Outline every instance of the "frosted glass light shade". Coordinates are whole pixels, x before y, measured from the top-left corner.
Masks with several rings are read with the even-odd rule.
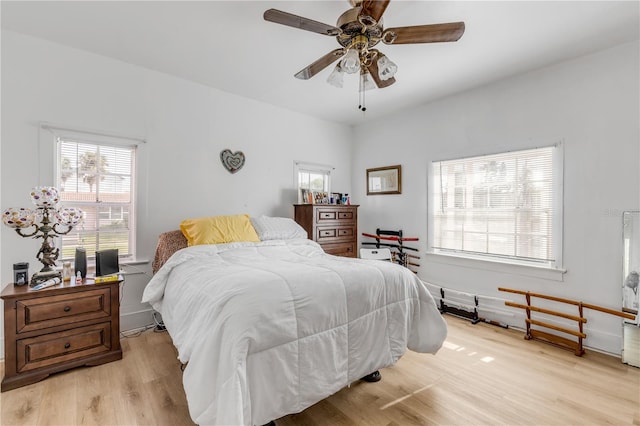
[[[338,63],[327,79],[327,82],[333,86],[340,88],[344,87],[343,86],[344,78],[344,73],[340,66],[340,64]]]
[[[35,216],[34,212],[30,209],[24,208],[8,208],[4,210],[2,217],[3,224],[11,228],[27,228],[33,225],[35,221]]]
[[[61,224],[72,227],[82,222],[84,218],[84,212],[80,209],[73,207],[66,207],[62,208],[56,212],[56,218]]]
[[[384,81],[389,79],[393,77],[397,71],[397,65],[393,62],[383,55],[378,60],[378,71],[380,79]]]
[[[360,63],[359,56],[357,51],[353,49],[349,49],[342,60],[341,59],[340,65],[341,69],[345,72],[351,74],[358,72],[360,69]]]
[[[50,208],[54,207],[59,203],[60,197],[58,191],[55,187],[39,187],[33,188],[30,194],[33,203],[38,207],[46,207]]]

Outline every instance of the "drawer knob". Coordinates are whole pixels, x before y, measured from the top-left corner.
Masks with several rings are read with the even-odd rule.
[[[71,309],[71,307],[69,306],[65,306],[64,308],[64,312],[69,312]]]
[[[71,345],[69,344],[71,343],[66,342],[68,343],[65,343],[64,347],[65,349],[69,349]]]

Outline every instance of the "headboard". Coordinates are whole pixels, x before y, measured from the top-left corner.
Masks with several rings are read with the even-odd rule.
[[[180,230],[173,230],[175,231],[170,231],[160,234],[158,238],[158,242],[152,266],[152,270],[154,274],[158,271],[171,256],[177,251],[183,248],[187,247],[188,243],[186,238]]]

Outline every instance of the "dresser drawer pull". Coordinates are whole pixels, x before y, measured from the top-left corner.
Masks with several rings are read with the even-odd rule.
[[[64,312],[69,312],[71,309],[71,307],[69,306],[65,306],[64,308]]]
[[[71,345],[71,344],[67,342],[68,343],[65,343],[64,347],[65,349],[69,349]]]

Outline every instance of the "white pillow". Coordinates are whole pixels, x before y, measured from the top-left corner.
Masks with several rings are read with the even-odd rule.
[[[251,217],[250,219],[261,241],[272,240],[282,240],[291,239],[308,238],[307,232],[298,224],[293,220],[289,218],[279,217],[269,217],[264,215],[259,217]]]

